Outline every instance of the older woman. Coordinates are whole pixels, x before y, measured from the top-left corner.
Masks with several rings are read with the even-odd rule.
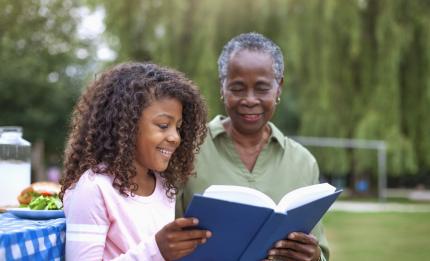
[[[221,100],[224,104],[227,116],[216,116],[209,124],[209,134],[198,156],[196,165],[197,177],[191,179],[177,203],[177,212],[182,213],[195,193],[201,193],[209,186],[213,184],[224,184],[245,186],[257,189],[269,195],[276,203],[288,192],[296,188],[313,184],[319,183],[319,172],[316,160],[307,150],[297,143],[283,135],[281,131],[270,121],[280,100],[284,69],[283,56],[279,47],[261,34],[254,33],[240,34],[229,41],[224,47],[218,61]],[[268,253],[268,259],[289,260],[328,260],[328,254],[327,242],[319,223],[309,235],[298,232],[291,233],[283,240],[278,241]]]

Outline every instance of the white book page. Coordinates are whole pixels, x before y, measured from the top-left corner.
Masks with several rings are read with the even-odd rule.
[[[204,191],[203,196],[207,197],[212,198],[245,204],[250,205],[275,209],[276,205],[274,201],[269,197],[263,193],[255,189],[240,186],[224,185],[212,185]]]
[[[320,183],[322,184],[317,184],[296,189],[288,193],[281,199],[279,203],[275,209],[275,211],[284,213],[290,210],[321,198],[332,194],[336,191],[335,187],[327,183]]]

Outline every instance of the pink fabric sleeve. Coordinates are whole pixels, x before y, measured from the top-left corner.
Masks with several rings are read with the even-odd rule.
[[[83,175],[80,180],[73,189],[67,191],[64,200],[64,207],[66,218],[66,261],[81,260],[100,260],[104,259],[115,260],[126,260],[163,261],[164,259],[159,250],[154,237],[143,240],[137,245],[131,248],[125,253],[114,258],[105,253],[106,236],[110,227],[110,223],[105,201],[100,187],[94,180],[90,180],[87,175]],[[125,239],[126,235],[120,234],[124,232],[122,231],[116,235]]]
[[[111,260],[120,261],[136,260],[143,261],[165,261],[160,252],[157,243],[156,245],[155,237],[152,238],[147,240],[143,240],[135,247],[131,248],[124,254],[122,254],[118,257]]]
[[[64,207],[66,218],[66,260],[70,261],[77,260],[101,260],[103,256],[107,232],[109,228],[110,222],[109,222],[101,192],[95,182],[87,182],[86,178],[84,174],[74,188],[66,192],[64,199]]]

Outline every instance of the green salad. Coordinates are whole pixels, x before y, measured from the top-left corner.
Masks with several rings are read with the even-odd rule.
[[[38,194],[40,195],[33,195],[31,202],[27,205],[23,205],[20,207],[27,207],[33,210],[59,210],[63,208],[63,205],[58,195],[44,195]]]

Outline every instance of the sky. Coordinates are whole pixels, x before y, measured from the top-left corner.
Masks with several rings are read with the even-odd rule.
[[[97,46],[97,59],[104,61],[114,60],[116,57],[116,53],[108,46],[107,42],[103,39],[103,35],[102,35],[105,30],[105,26],[103,20],[105,16],[105,11],[103,8],[99,7],[92,11],[86,7],[80,7],[79,13],[82,19],[78,27],[78,35],[83,39],[88,39],[96,41]],[[78,50],[77,55],[79,57],[83,57],[88,56],[88,51],[86,54],[84,50]]]

